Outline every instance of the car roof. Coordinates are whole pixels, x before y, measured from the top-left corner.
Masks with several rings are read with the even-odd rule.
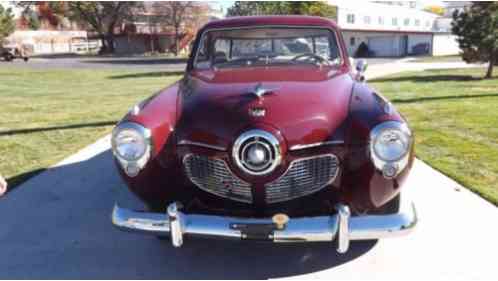
[[[290,15],[286,16],[254,16],[234,17],[230,17],[225,19],[219,20],[215,20],[208,23],[203,27],[203,30],[219,28],[242,27],[252,26],[271,25],[296,26],[314,26],[325,27],[334,29],[338,28],[336,24],[333,20],[326,18],[311,16],[301,16]]]

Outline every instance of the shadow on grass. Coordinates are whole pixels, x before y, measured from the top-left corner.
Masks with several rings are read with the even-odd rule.
[[[165,77],[176,76],[180,76],[184,74],[184,71],[163,71],[161,72],[146,72],[130,74],[121,75],[117,75],[108,77],[110,79],[121,79],[140,78],[150,78]]]
[[[490,97],[498,97],[498,94],[483,94],[479,95],[459,95],[443,96],[429,97],[425,97],[406,99],[392,99],[391,102],[396,103],[408,103],[425,102],[429,101],[448,100],[469,99],[483,98]]]
[[[406,76],[386,78],[380,78],[369,80],[369,83],[382,82],[413,82],[417,83],[436,82],[444,82],[449,81],[456,82],[479,81],[483,79],[479,77],[474,77],[470,75],[434,75],[432,76]]]
[[[103,64],[127,65],[149,65],[166,64],[164,65],[171,64],[182,64],[187,63],[188,59],[186,58],[135,58],[127,59],[116,57],[118,58],[87,60],[83,61],[86,63]]]
[[[89,127],[98,127],[111,126],[115,125],[118,121],[101,121],[103,122],[98,122],[78,124],[69,125],[61,126],[45,127],[37,128],[19,129],[4,131],[0,131],[0,136],[7,136],[21,134],[27,134],[39,132],[42,132],[58,130],[75,129]]]

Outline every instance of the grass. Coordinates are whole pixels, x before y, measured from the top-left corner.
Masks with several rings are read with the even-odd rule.
[[[162,88],[179,79],[179,73],[167,74],[158,72],[148,73],[139,73],[128,71],[102,70],[53,70],[47,71],[13,67],[0,67],[0,172],[7,180],[11,188],[40,171],[54,164],[110,132],[113,126],[127,111],[131,106]]]
[[[416,134],[416,150],[417,156],[435,168],[459,182],[498,206],[498,76],[488,80],[482,80],[485,69],[460,69],[458,70],[435,70],[420,72],[405,73],[370,81],[372,85],[390,99],[405,116],[410,123]]]
[[[459,62],[463,61],[460,55],[447,55],[445,56],[432,56],[418,57],[414,62],[432,63],[437,62]]]

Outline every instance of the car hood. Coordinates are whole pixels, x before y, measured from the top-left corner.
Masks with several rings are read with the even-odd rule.
[[[347,118],[353,80],[346,70],[330,67],[311,66],[261,67],[199,71],[191,73],[182,83],[177,133],[180,140],[186,140],[224,147],[229,147],[243,131],[254,128],[270,128],[284,137],[287,147],[310,144],[331,140],[344,140],[344,130],[339,130]],[[257,87],[269,90],[268,94],[258,97],[254,92]],[[265,116],[253,116],[249,113],[255,109],[265,110]]]

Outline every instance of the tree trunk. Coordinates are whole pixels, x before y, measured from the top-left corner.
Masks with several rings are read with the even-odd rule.
[[[178,56],[179,50],[179,28],[177,27],[175,27],[175,43],[174,50],[175,56]]]
[[[107,45],[107,52],[110,53],[114,53],[115,50],[114,45],[114,35],[113,33],[109,33],[106,37]]]
[[[104,35],[102,34],[100,34],[100,38],[102,46],[101,47],[99,52],[100,54],[108,52],[107,51],[107,43]]]
[[[495,56],[494,52],[491,52],[490,60],[487,71],[485,78],[488,79],[492,78],[493,74],[493,69],[495,62]]]

